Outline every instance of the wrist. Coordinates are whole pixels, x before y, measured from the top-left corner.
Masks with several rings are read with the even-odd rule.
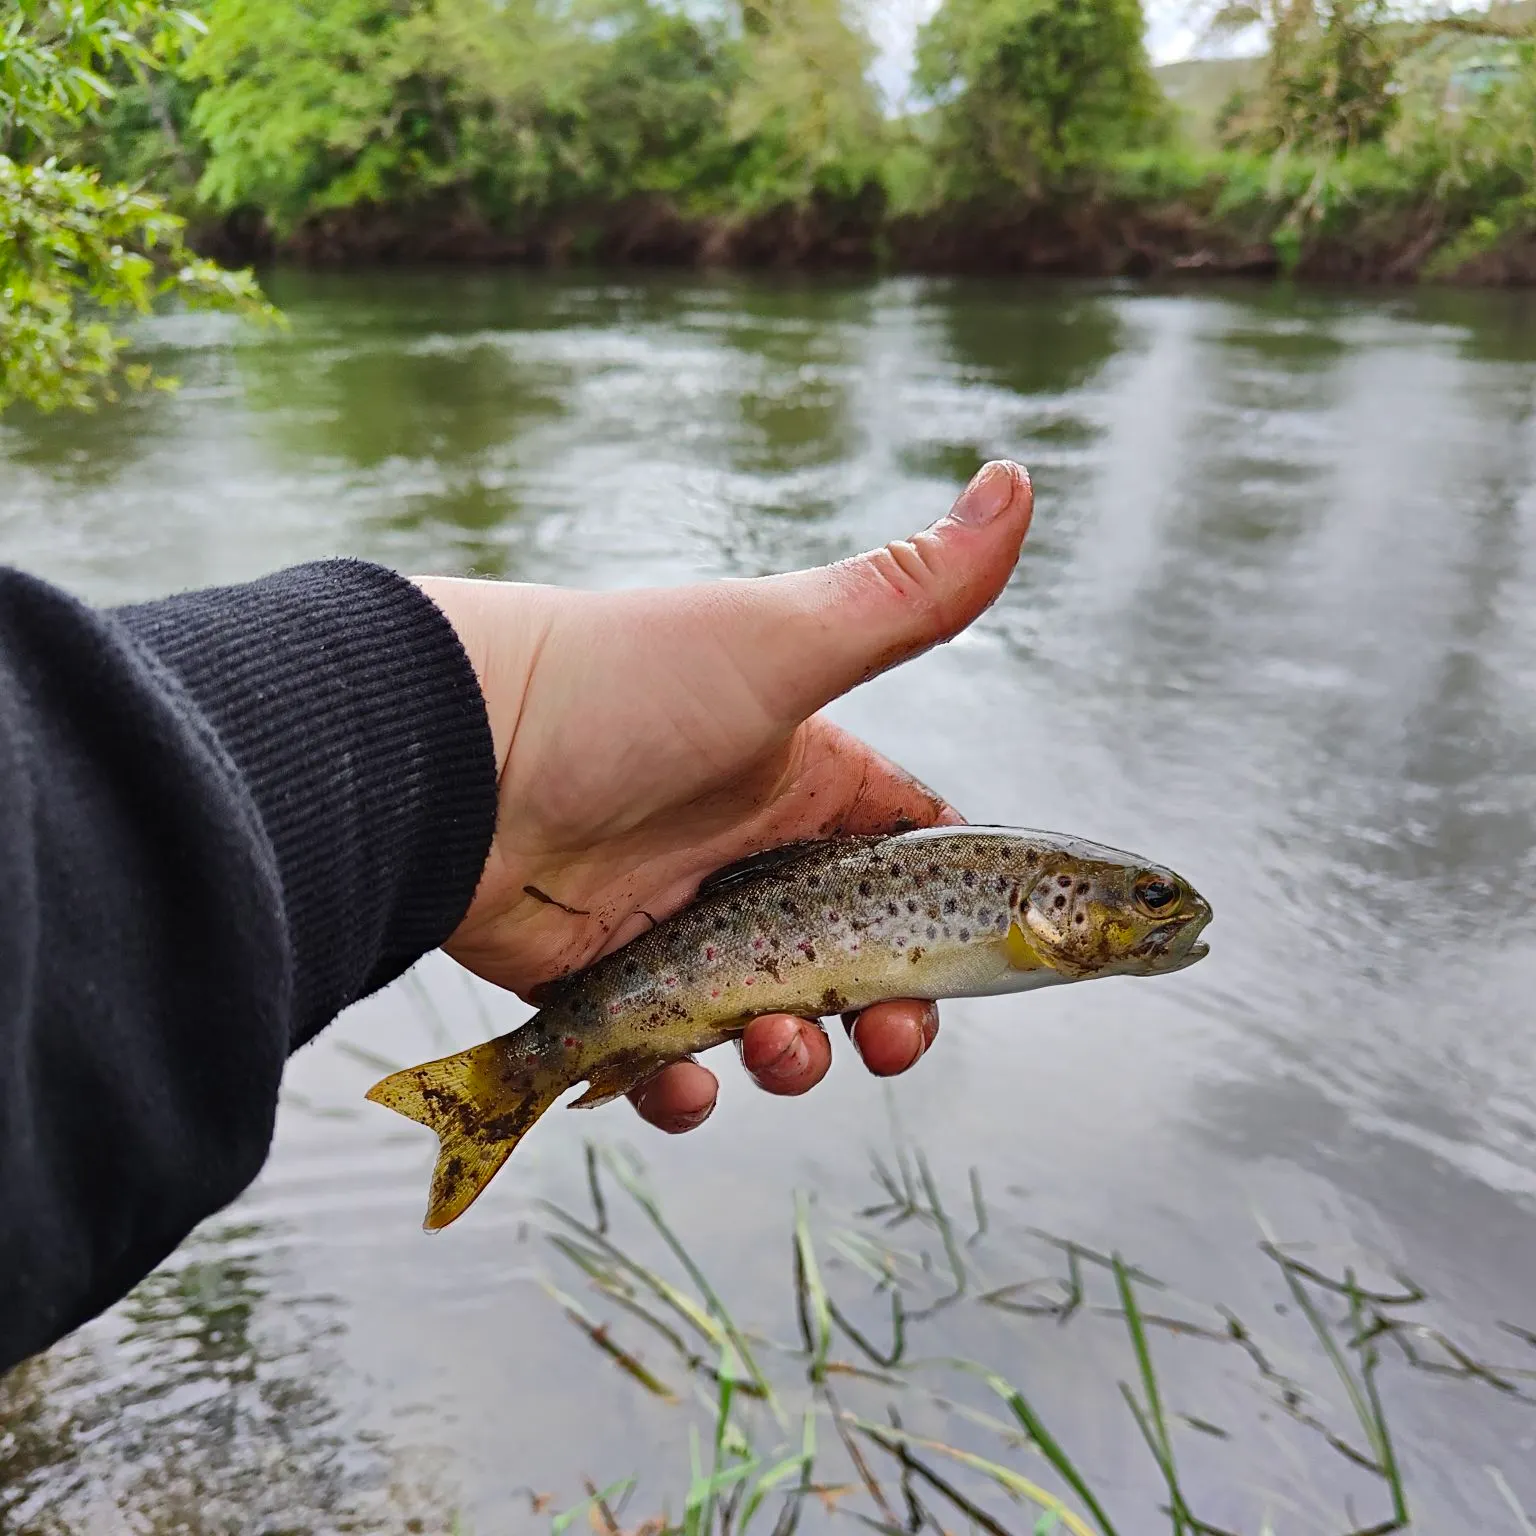
[[[493,743],[498,778],[505,769],[537,659],[549,629],[554,588],[531,584],[439,576],[416,576],[409,579],[439,609],[454,630],[474,672],[482,694]]]

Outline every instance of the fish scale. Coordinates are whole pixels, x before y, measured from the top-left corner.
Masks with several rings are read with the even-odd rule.
[[[523,1026],[493,1041],[385,1078],[367,1096],[436,1130],[441,1145],[425,1225],[435,1231],[463,1214],[539,1116],[575,1084],[588,1086],[571,1107],[594,1107],[630,1091],[666,1065],[738,1037],[752,1018],[773,1012],[820,1018],[894,998],[979,997],[1113,975],[1156,975],[1182,969],[1205,955],[1198,936],[1212,915],[1202,896],[1171,870],[1122,851],[1062,835],[1014,828],[966,826],[796,844],[758,854],[704,880],[692,904],[614,953],[539,993],[540,1011]]]

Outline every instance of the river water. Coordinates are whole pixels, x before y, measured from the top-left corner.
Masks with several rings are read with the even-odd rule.
[[[502,274],[277,275],[290,330],[263,338],[199,316],[156,321],[142,344],[184,387],[81,418],[11,419],[0,429],[0,557],[111,603],[345,552],[418,569],[610,587],[775,571],[835,558],[925,525],[988,456],[1026,461],[1037,485],[1036,527],[1008,593],[965,637],[846,699],[834,712],[977,819],[1053,828],[1144,851],[1186,872],[1215,905],[1211,959],[1182,975],[948,1006],[939,1048],[889,1091],[840,1050],[828,1083],[798,1102],[755,1093],[724,1052],[722,1107],[701,1132],[669,1141],[620,1106],[547,1120],[465,1221],[433,1240],[419,1233],[431,1139],[360,1100],[378,1071],[511,1026],[528,1012],[434,956],[294,1060],[274,1154],[259,1183],[130,1300],[0,1389],[0,1525],[27,1532],[537,1531],[595,1481],[640,1475],[624,1524],[682,1501],[692,1407],[663,1405],[589,1344],[537,1282],[550,1276],[676,1387],[681,1373],[660,1336],[611,1309],[544,1241],[542,1199],[584,1205],[583,1138],[633,1146],[668,1214],[744,1327],[794,1342],[789,1233],[797,1188],[835,1225],[873,1200],[868,1158],[902,1136],[973,1223],[967,1169],[976,1167],[988,1218],[970,1289],[1064,1270],[1036,1227],[1127,1259],[1267,1331],[1319,1416],[1362,1451],[1368,1442],[1261,1240],[1272,1235],[1327,1275],[1406,1276],[1429,1294],[1418,1315],[1481,1360],[1534,1369],[1536,1291],[1536,299],[1498,294],[1186,290],[913,280],[811,281]],[[1155,1342],[1172,1408],[1225,1427],[1227,1439],[1178,1423],[1176,1442],[1195,1513],[1235,1529],[1337,1532],[1386,1518],[1386,1487],[1285,1412],[1242,1352],[1164,1332]],[[923,1351],[983,1359],[1023,1386],[1128,1533],[1164,1529],[1162,1482],[1115,1385],[1137,1370],[1114,1320],[1053,1322],[967,1304],[926,1322]],[[1417,1530],[1521,1532],[1512,1500],[1536,1511],[1536,1410],[1495,1385],[1412,1368],[1388,1339],[1379,1380]],[[823,1250],[833,1291],[887,1332],[858,1268]],[[808,1501],[802,1529],[855,1528],[853,1495]],[[1043,1460],[992,1439],[992,1454],[1049,1483]],[[933,1431],[982,1449],[982,1428],[938,1413]]]

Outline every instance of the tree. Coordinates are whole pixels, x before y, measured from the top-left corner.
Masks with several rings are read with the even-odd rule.
[[[1036,198],[1069,187],[1122,150],[1143,142],[1163,124],[1165,108],[1145,51],[1141,0],[946,0],[918,38],[916,84],[932,103],[932,148],[939,184],[932,189],[937,196],[970,200]]]
[[[748,208],[806,201],[818,193],[852,199],[878,181],[885,126],[868,73],[874,51],[868,36],[840,0],[746,0],[742,7],[741,72],[731,103],[729,122],[741,156],[734,180],[735,193]]]
[[[1232,104],[1223,132],[1228,141],[1268,152],[1289,147],[1340,153],[1382,139],[1398,112],[1392,85],[1400,54],[1412,35],[1399,27],[1394,35],[1388,0],[1237,0],[1217,11],[1212,27],[1219,32],[1262,26],[1270,44],[1262,85],[1254,95]]]
[[[98,173],[67,165],[56,150],[113,93],[112,76],[143,76],[177,55],[200,25],[191,15],[156,0],[12,0],[13,12],[0,30],[0,409],[23,399],[47,411],[63,406],[85,408],[115,395],[119,383],[138,388],[153,381],[150,369],[125,362],[125,340],[112,319],[146,314],[163,298],[251,315],[271,315],[249,273],[232,273],[198,257],[186,246],[183,222],[150,193],[105,183]]]

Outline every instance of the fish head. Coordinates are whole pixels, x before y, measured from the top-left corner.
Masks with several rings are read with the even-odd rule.
[[[1065,848],[1044,860],[1031,882],[1020,890],[1011,947],[1023,957],[1031,953],[1041,962],[1072,980],[1102,975],[1157,975],[1182,970],[1209,953],[1200,935],[1213,916],[1211,906],[1189,882],[1171,870],[1110,849],[1081,844]]]

